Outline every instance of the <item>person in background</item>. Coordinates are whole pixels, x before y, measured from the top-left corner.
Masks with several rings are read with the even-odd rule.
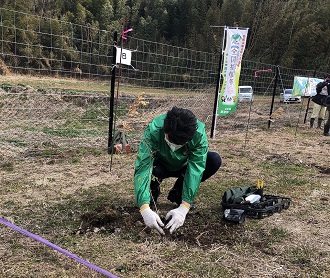
[[[328,114],[328,118],[326,124],[324,126],[324,136],[330,136],[329,129],[330,131],[330,95],[326,98],[325,103],[327,108]]]
[[[190,110],[182,108],[173,107],[168,112],[153,119],[144,132],[139,148],[135,164],[134,183],[136,202],[139,208],[145,224],[150,228],[156,230],[159,234],[164,235],[164,224],[157,213],[150,208],[150,205],[155,205],[160,194],[160,184],[165,178],[176,177],[177,179],[172,189],[170,189],[167,199],[172,202],[177,204],[178,207],[169,211],[164,220],[169,220],[165,228],[169,229],[171,234],[181,226],[183,225],[188,212],[192,207],[195,198],[199,190],[200,182],[204,181],[216,173],[220,167],[222,161],[220,155],[216,152],[210,152],[208,149],[208,141],[204,124],[198,120]]]
[[[318,118],[318,124],[317,128],[322,129],[321,125],[324,119],[325,119],[326,109],[325,100],[330,92],[330,74],[325,77],[325,78],[323,82],[319,82],[316,87],[316,90],[317,94],[316,95],[312,97],[312,101],[314,102],[312,114],[310,120],[310,128],[313,128],[314,124],[315,118]]]

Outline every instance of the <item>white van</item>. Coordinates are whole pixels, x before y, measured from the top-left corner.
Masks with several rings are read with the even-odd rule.
[[[247,101],[252,102],[253,100],[253,88],[250,86],[239,86],[238,89],[239,90],[238,97],[239,102],[243,101]]]

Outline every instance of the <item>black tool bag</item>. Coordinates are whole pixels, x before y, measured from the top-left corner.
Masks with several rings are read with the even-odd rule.
[[[258,188],[255,186],[244,186],[242,187],[229,189],[223,195],[221,204],[224,211],[224,217],[226,220],[236,222],[240,224],[244,222],[246,216],[253,218],[261,219],[265,217],[273,215],[276,212],[280,212],[284,209],[288,209],[291,203],[291,199],[286,197],[270,195],[263,194],[263,188]],[[260,195],[261,197],[260,201],[254,203],[246,202],[245,198],[252,194]]]

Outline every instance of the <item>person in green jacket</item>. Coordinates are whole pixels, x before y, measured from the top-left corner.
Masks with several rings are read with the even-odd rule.
[[[134,184],[135,190],[135,198],[146,226],[157,231],[162,235],[165,234],[163,229],[164,225],[157,213],[150,208],[150,204],[156,204],[160,191],[160,185],[163,179],[170,177],[178,177],[175,183],[168,195],[168,200],[176,203],[178,207],[168,212],[164,220],[169,220],[165,228],[170,229],[171,234],[178,228],[183,225],[187,214],[199,190],[200,182],[204,181],[216,173],[221,165],[221,157],[217,152],[208,152],[208,141],[204,124],[198,120],[190,110],[182,108],[173,107],[168,112],[153,119],[144,132],[139,148],[135,164]]]

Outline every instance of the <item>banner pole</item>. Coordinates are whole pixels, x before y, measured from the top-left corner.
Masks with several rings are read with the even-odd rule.
[[[227,27],[223,25],[224,29],[223,35],[222,48],[221,55],[219,59],[219,63],[218,74],[216,90],[214,103],[213,116],[212,121],[211,132],[210,136],[213,140],[215,137],[216,125],[217,115],[218,103],[219,99],[219,95],[221,80],[221,73],[223,65],[224,46],[226,34],[226,31]]]

